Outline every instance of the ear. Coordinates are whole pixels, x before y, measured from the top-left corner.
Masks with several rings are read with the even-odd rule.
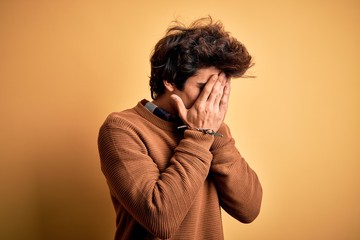
[[[169,81],[167,80],[163,80],[163,83],[165,87],[167,90],[167,91],[172,92],[176,89],[175,88],[174,83],[167,82]]]

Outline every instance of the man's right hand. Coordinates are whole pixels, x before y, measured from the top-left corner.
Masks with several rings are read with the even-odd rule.
[[[224,120],[228,107],[229,98],[230,94],[230,78],[227,78],[225,74],[222,72],[218,75],[212,76],[206,84],[204,88],[195,102],[190,109],[186,108],[182,100],[179,96],[174,94],[170,96],[175,102],[178,109],[179,116],[185,124],[192,128],[196,128],[211,129],[217,132]]]

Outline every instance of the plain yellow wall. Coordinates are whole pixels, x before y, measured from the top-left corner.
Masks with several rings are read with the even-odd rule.
[[[252,239],[302,240],[307,239],[360,239],[360,60],[360,2],[355,0],[321,1],[317,0],[295,1],[288,0],[262,1],[209,0],[205,1],[120,1],[0,0],[0,124],[1,128],[0,147],[0,239],[104,240],[113,238],[114,215],[105,180],[100,172],[96,141],[99,127],[108,113],[132,107],[143,98],[150,99],[148,83],[150,53],[156,41],[160,39],[171,21],[178,18],[188,23],[196,18],[210,15],[224,23],[226,29],[246,45],[253,56],[256,64],[249,73],[258,77],[252,79],[234,79],[232,86],[231,104],[226,121],[230,126],[238,147],[249,163],[257,172],[263,184],[264,192],[262,211],[257,220],[249,225],[240,224],[224,213],[225,236],[227,240]]]

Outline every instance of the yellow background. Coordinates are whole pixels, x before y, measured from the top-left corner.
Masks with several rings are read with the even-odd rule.
[[[360,60],[360,2],[353,0],[311,0],[237,1],[233,0],[183,1],[104,1],[96,0],[82,1],[0,0],[0,129],[0,239],[104,240],[113,238],[114,215],[106,184],[100,170],[96,143],[98,130],[108,113],[132,107],[143,98],[150,99],[148,77],[150,73],[149,58],[153,46],[163,35],[170,22],[176,18],[188,23],[196,18],[210,15],[224,23],[226,29],[247,46],[257,64],[248,72],[257,77],[253,79],[235,79],[232,84],[231,104],[226,120],[230,126],[238,148],[260,177],[264,190],[262,210],[255,222],[249,225],[240,224],[224,213],[224,227],[226,240],[253,239],[301,240],[306,239],[360,239]]]

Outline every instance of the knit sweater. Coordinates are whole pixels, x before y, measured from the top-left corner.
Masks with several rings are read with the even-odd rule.
[[[224,238],[223,233],[220,206],[233,217],[244,223],[251,223],[259,214],[262,196],[262,189],[256,174],[249,166],[236,148],[234,140],[227,125],[223,124],[219,130],[223,137],[216,137],[193,130],[178,130],[176,124],[161,119],[150,112],[139,102],[134,108],[110,114],[100,128],[98,142],[102,170],[110,190],[111,197],[116,213],[116,227],[115,240],[126,239],[169,239],[220,240]]]

